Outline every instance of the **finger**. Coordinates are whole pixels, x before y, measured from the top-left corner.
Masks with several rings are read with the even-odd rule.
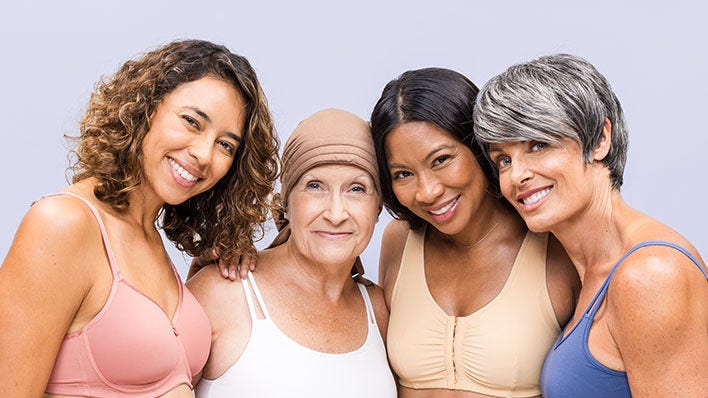
[[[245,267],[239,267],[239,275],[241,279],[245,279],[248,277],[248,273],[250,269],[249,265]]]

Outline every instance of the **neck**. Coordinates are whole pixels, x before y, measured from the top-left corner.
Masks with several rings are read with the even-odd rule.
[[[448,235],[442,234],[443,238],[456,247],[470,249],[479,246],[488,241],[493,241],[492,237],[497,235],[501,231],[505,230],[512,223],[517,224],[521,223],[520,219],[513,209],[508,208],[501,202],[495,198],[490,198],[492,199],[484,202],[474,213],[472,222],[457,234]]]
[[[135,190],[129,196],[129,206],[125,213],[128,219],[135,224],[140,225],[147,231],[154,227],[155,222],[160,211],[165,204],[163,201],[156,200],[149,198],[140,190]]]
[[[605,195],[601,195],[586,209],[580,214],[554,227],[551,231],[561,243],[575,266],[582,281],[588,272],[604,274],[608,273],[613,265],[627,251],[626,238],[627,213],[632,211],[623,201],[618,190],[613,189]]]
[[[295,281],[299,288],[317,295],[325,296],[329,301],[338,301],[348,289],[352,287],[354,282],[350,272],[354,264],[355,258],[337,263],[323,263],[303,255],[293,248],[290,240],[272,250],[274,255],[272,263],[275,268],[287,274],[287,278]]]

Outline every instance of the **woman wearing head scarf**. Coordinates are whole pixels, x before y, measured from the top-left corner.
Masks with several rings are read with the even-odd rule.
[[[197,388],[197,396],[213,398],[237,396],[260,397],[396,397],[395,384],[388,365],[383,339],[388,319],[381,289],[374,285],[359,284],[351,274],[370,239],[381,208],[380,189],[374,151],[367,123],[353,114],[341,110],[329,109],[317,113],[300,123],[289,138],[284,148],[280,214],[275,217],[281,231],[270,247],[258,254],[258,268],[237,284],[223,278],[215,264],[201,269],[188,283],[197,298],[205,307],[213,329],[211,353]],[[357,383],[359,377],[365,374],[367,383]]]

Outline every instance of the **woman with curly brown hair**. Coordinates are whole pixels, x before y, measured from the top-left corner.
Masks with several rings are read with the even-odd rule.
[[[0,383],[5,397],[49,396],[138,397],[192,397],[192,378],[200,371],[208,357],[211,331],[209,321],[201,306],[183,285],[163,246],[158,227],[181,249],[195,257],[216,246],[223,258],[236,259],[243,254],[255,253],[252,242],[270,208],[268,198],[278,171],[278,144],[263,92],[249,61],[221,46],[205,41],[189,40],[170,43],[123,65],[114,76],[100,83],[92,96],[80,129],[72,184],[60,193],[48,196],[34,204],[22,222],[0,271]]]

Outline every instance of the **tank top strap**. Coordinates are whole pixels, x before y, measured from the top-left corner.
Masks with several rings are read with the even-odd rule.
[[[527,231],[519,250],[509,277],[512,280],[519,280],[522,287],[527,288],[531,288],[535,286],[539,283],[545,283],[546,277],[546,264],[548,240],[548,233],[535,233]]]
[[[392,305],[400,299],[407,302],[412,293],[415,297],[417,292],[424,292],[427,287],[425,279],[423,259],[424,257],[424,244],[426,231],[426,227],[415,230],[409,230],[406,237],[404,247],[401,256],[398,273],[394,282],[392,292]]]
[[[368,323],[376,325],[375,314],[371,301],[370,296],[365,286],[362,284],[356,283],[359,289],[365,303],[367,314]]]
[[[56,196],[70,196],[78,199],[84,203],[90,210],[94,216],[98,224],[101,233],[102,239],[106,252],[114,279],[116,281],[119,277],[119,270],[110,241],[108,237],[107,231],[97,208],[88,200],[77,194],[70,192],[58,192],[52,194],[44,195],[40,200],[44,198]]]
[[[252,321],[258,320],[255,304],[257,303],[264,315],[264,319],[271,319],[261,293],[255,281],[255,278],[250,270],[248,273],[248,280],[241,279],[244,290]],[[253,298],[254,294],[256,298],[255,303]]]
[[[651,240],[638,243],[634,246],[618,260],[596,294],[594,296],[585,312],[587,314],[593,319],[599,307],[599,305],[603,300],[612,277],[622,262],[632,253],[641,248],[649,246],[664,246],[673,248],[679,251],[688,257],[701,271],[708,280],[708,275],[698,261],[684,248],[674,243],[656,240]]]

